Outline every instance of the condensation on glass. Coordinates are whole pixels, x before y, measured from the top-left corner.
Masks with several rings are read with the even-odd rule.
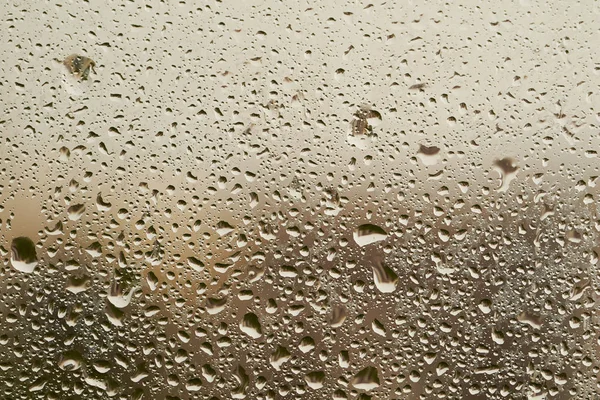
[[[600,234],[599,200],[600,97],[599,10],[597,2],[361,1],[20,1],[1,4],[0,150],[0,399],[600,399],[600,323],[598,314]]]

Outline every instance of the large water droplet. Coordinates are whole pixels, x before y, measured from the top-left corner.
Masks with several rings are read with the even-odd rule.
[[[417,154],[418,159],[426,166],[431,166],[436,164],[439,162],[439,158],[440,148],[435,146],[428,147],[428,146],[421,145]]]
[[[271,354],[270,359],[270,363],[278,372],[280,369],[282,364],[291,358],[291,354],[284,346],[278,345],[275,351]]]
[[[76,54],[72,54],[64,59],[63,63],[71,74],[78,79],[82,80],[86,80],[88,77],[91,70],[92,72],[95,65],[95,63],[93,60],[87,57],[78,55]]]
[[[536,329],[540,329],[542,325],[542,319],[540,316],[530,313],[526,311],[522,311],[517,317],[517,319],[520,323],[528,325]]]
[[[256,314],[252,313],[246,313],[243,318],[239,325],[241,331],[254,339],[258,338],[262,336],[262,331],[260,323]]]
[[[309,373],[305,375],[304,379],[308,386],[312,389],[319,389],[323,387],[323,384],[325,380],[325,373],[322,371],[315,371]]]
[[[217,225],[216,229],[217,233],[221,236],[224,236],[230,233],[235,229],[232,225],[225,221],[220,221]]]
[[[188,264],[194,271],[201,272],[204,268],[204,263],[200,260],[194,257],[188,257],[187,262],[188,260]]]
[[[115,282],[112,287],[110,293],[107,297],[107,299],[111,304],[117,308],[124,308],[128,306],[132,299],[132,298],[136,291],[137,287],[126,287],[129,285],[118,282]]]
[[[186,386],[185,386],[187,390],[191,392],[195,392],[199,391],[202,387],[202,381],[198,378],[192,378],[187,381]]]
[[[206,308],[208,313],[212,315],[218,314],[219,313],[224,310],[225,307],[227,302],[227,298],[226,297],[221,299],[219,298],[208,298],[206,302]]]
[[[390,293],[394,291],[396,287],[398,280],[398,276],[392,269],[380,262],[376,262],[372,267],[375,285],[378,290],[383,293]]]
[[[380,381],[378,376],[378,372],[376,368],[371,366],[368,366],[358,372],[351,380],[352,386],[358,389],[364,390],[368,391],[376,388],[380,386]]]
[[[307,353],[311,351],[315,348],[315,341],[312,337],[308,336],[305,336],[300,342],[298,346],[298,347],[303,353]]]
[[[387,238],[387,234],[385,230],[377,225],[369,224],[364,224],[357,227],[353,233],[353,237],[355,241],[358,245],[362,247],[367,245],[381,241]]]
[[[89,288],[90,284],[90,277],[84,275],[80,277],[75,277],[73,276],[68,278],[65,289],[70,292],[75,294],[80,293],[85,291]]]
[[[80,353],[74,350],[70,350],[62,354],[58,363],[59,368],[66,371],[73,371],[78,370],[81,366],[83,359]]]
[[[515,179],[519,168],[518,166],[514,165],[515,161],[510,158],[503,158],[503,159],[495,161],[494,166],[496,170],[500,175],[501,182],[500,187],[496,190],[499,192],[508,192],[511,181]]]
[[[69,220],[74,221],[79,220],[84,213],[85,211],[85,205],[83,204],[77,204],[68,208],[67,212]]]
[[[38,263],[35,245],[32,240],[26,237],[17,237],[12,240],[11,249],[11,263],[14,268],[20,272],[29,273],[33,272]]]
[[[345,307],[341,305],[337,305],[332,308],[332,309],[330,325],[335,328],[342,326],[347,317],[347,312]]]

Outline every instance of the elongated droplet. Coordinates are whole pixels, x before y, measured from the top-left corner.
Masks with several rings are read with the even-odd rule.
[[[396,288],[398,280],[398,275],[389,267],[380,262],[376,262],[372,267],[375,285],[378,290],[383,293],[389,293],[393,292]]]

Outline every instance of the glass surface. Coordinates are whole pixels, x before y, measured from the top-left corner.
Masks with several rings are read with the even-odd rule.
[[[600,355],[599,285],[600,223],[596,202],[600,197],[600,70],[598,1],[318,1],[100,1],[20,0],[0,4],[3,37],[0,48],[0,399],[599,399]]]

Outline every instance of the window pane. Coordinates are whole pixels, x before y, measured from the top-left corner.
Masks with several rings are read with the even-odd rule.
[[[600,181],[598,10],[596,2],[504,2],[212,1],[110,1],[94,2],[14,0],[0,6],[3,24],[0,135],[0,398],[19,399],[599,399],[598,271],[600,220],[597,209]]]

